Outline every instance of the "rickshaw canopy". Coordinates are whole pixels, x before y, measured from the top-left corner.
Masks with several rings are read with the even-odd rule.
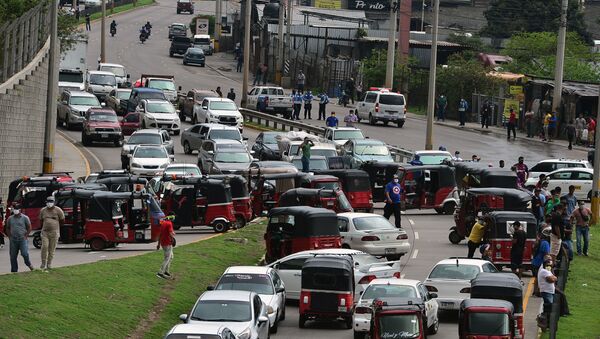
[[[509,301],[513,304],[515,314],[523,312],[522,302],[523,296],[523,287],[518,277],[512,273],[494,273],[480,272],[475,278],[471,280],[471,289],[470,287],[471,298],[497,299]]]
[[[343,291],[354,291],[354,271],[352,259],[348,256],[316,256],[306,260],[303,265],[302,270],[301,284],[302,288],[322,290]]]
[[[248,198],[250,195],[248,189],[248,184],[247,179],[240,175],[211,175],[208,179],[213,179],[228,180],[231,188],[231,194],[233,198]]]
[[[289,207],[280,207],[274,208],[269,211],[269,223],[267,228],[267,232],[273,232],[281,227],[283,231],[290,234],[294,237],[327,236],[339,236],[339,229],[337,225],[337,214],[329,209],[301,206],[291,206]],[[287,219],[274,222],[271,221],[276,217],[281,217]]]
[[[494,234],[493,238],[509,238],[513,232],[512,223],[516,221],[519,221],[525,232],[528,239],[535,239],[537,234],[537,221],[535,217],[532,213],[528,212],[504,211],[495,211],[488,214],[491,218],[494,226],[490,231]]]
[[[513,304],[507,301],[503,300],[495,299],[475,298],[475,299],[472,298],[468,299],[464,299],[460,306],[460,312],[464,312],[468,308],[475,307],[488,308],[486,307],[495,308],[504,308],[508,309],[510,313],[514,312]]]
[[[480,195],[492,195],[502,197],[504,200],[504,210],[520,210],[525,205],[531,201],[532,197],[530,193],[518,189],[512,188],[498,188],[492,187],[490,188],[473,188],[466,191],[467,195],[479,196]]]
[[[439,173],[438,178],[438,183],[440,187],[452,187],[456,186],[455,171],[452,167],[445,165],[426,165],[420,166],[404,165],[399,169],[400,171],[418,173],[423,176],[426,171]]]
[[[329,175],[334,176],[338,178],[342,184],[344,191],[349,192],[356,192],[369,191],[371,190],[370,177],[366,171],[357,169],[347,169],[345,170],[325,170],[316,172],[316,173],[325,175]]]
[[[226,203],[232,202],[232,196],[231,187],[227,181],[222,179],[211,179],[196,177],[189,177],[174,181],[175,187],[172,189],[175,195],[184,195],[194,200],[196,197],[198,192],[207,199],[207,204]]]
[[[130,185],[142,185],[145,187],[148,182],[147,179],[138,176],[132,175],[127,176],[109,177],[105,178],[96,180],[96,183],[106,185],[111,191],[116,192],[127,192],[131,191]]]

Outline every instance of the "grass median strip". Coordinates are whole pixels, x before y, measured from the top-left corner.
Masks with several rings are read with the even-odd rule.
[[[249,224],[243,229],[204,241],[176,247],[172,269],[174,280],[164,280],[155,276],[162,261],[162,250],[138,256],[55,269],[48,273],[38,271],[27,273],[0,276],[0,285],[3,291],[0,306],[1,337],[14,338],[124,338],[130,336],[156,338],[161,337],[175,324],[179,322],[178,315],[189,311],[200,294],[221,275],[225,268],[232,265],[254,265],[264,252],[263,236],[265,228],[265,223]],[[245,243],[232,241],[240,238],[247,239]]]
[[[153,4],[156,0],[138,0],[135,8],[132,3],[114,7],[112,11],[109,5],[106,6],[106,14],[108,18],[111,15],[141,7]],[[90,15],[90,18],[92,21],[102,18],[102,12],[98,12]],[[80,24],[85,24],[85,19],[82,15],[79,21]]]

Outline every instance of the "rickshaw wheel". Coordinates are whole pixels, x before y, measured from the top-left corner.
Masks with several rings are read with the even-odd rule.
[[[441,208],[435,208],[434,211],[435,209],[436,213],[441,215],[444,214],[444,210]]]
[[[344,318],[345,324],[347,329],[351,329],[353,328],[353,324],[352,317],[346,317]]]
[[[306,317],[302,315],[299,316],[299,320],[298,324],[299,328],[305,328]]]
[[[365,333],[361,332],[354,331],[354,339],[365,339],[366,336]]]
[[[437,333],[439,329],[439,319],[438,321],[428,328],[428,334],[429,334],[433,335]]]
[[[103,250],[106,246],[106,245],[105,241],[101,238],[100,238],[96,237],[98,238],[93,238],[90,242],[90,249],[93,251],[98,251]]]
[[[461,242],[462,238],[458,233],[456,230],[452,230],[449,234],[448,239],[449,237],[449,241],[453,244],[457,244]]]
[[[246,225],[246,221],[244,217],[242,216],[236,216],[236,228],[238,229],[242,228]]]
[[[454,213],[456,206],[456,204],[452,202],[447,202],[447,203],[443,205],[443,213],[447,215],[450,215]]]
[[[220,233],[226,232],[228,228],[228,226],[225,222],[221,221],[215,221],[212,225],[215,232]]]
[[[495,266],[499,272],[503,272],[502,271],[504,267],[504,266],[499,264],[495,264]]]
[[[178,224],[174,224],[173,227],[174,230],[179,230],[181,227],[182,226]]]
[[[35,234],[33,238],[33,244],[35,248],[40,249],[42,245],[42,241],[41,236],[38,232],[38,234]]]

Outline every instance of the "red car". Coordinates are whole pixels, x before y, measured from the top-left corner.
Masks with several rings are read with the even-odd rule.
[[[86,118],[83,124],[82,135],[82,143],[86,146],[91,145],[92,142],[111,142],[118,147],[122,145],[123,140],[123,136],[119,122],[116,114],[112,109],[96,108],[91,108],[86,113]]]
[[[122,135],[129,136],[139,129],[141,128],[141,118],[140,113],[136,112],[132,112],[130,113],[129,113],[121,120],[120,125],[122,131]]]

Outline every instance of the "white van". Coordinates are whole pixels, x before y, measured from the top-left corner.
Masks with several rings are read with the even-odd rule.
[[[210,36],[211,35],[194,35],[193,44],[194,47],[202,49],[205,55],[212,55],[213,53],[214,47],[214,43]]]
[[[400,129],[404,125],[406,117],[406,102],[404,96],[398,93],[393,93],[386,89],[380,89],[376,90],[367,91],[362,102],[357,103],[357,115],[359,120],[363,119],[368,120],[371,125],[375,125],[378,121],[382,121],[386,126],[389,122],[396,123]]]

